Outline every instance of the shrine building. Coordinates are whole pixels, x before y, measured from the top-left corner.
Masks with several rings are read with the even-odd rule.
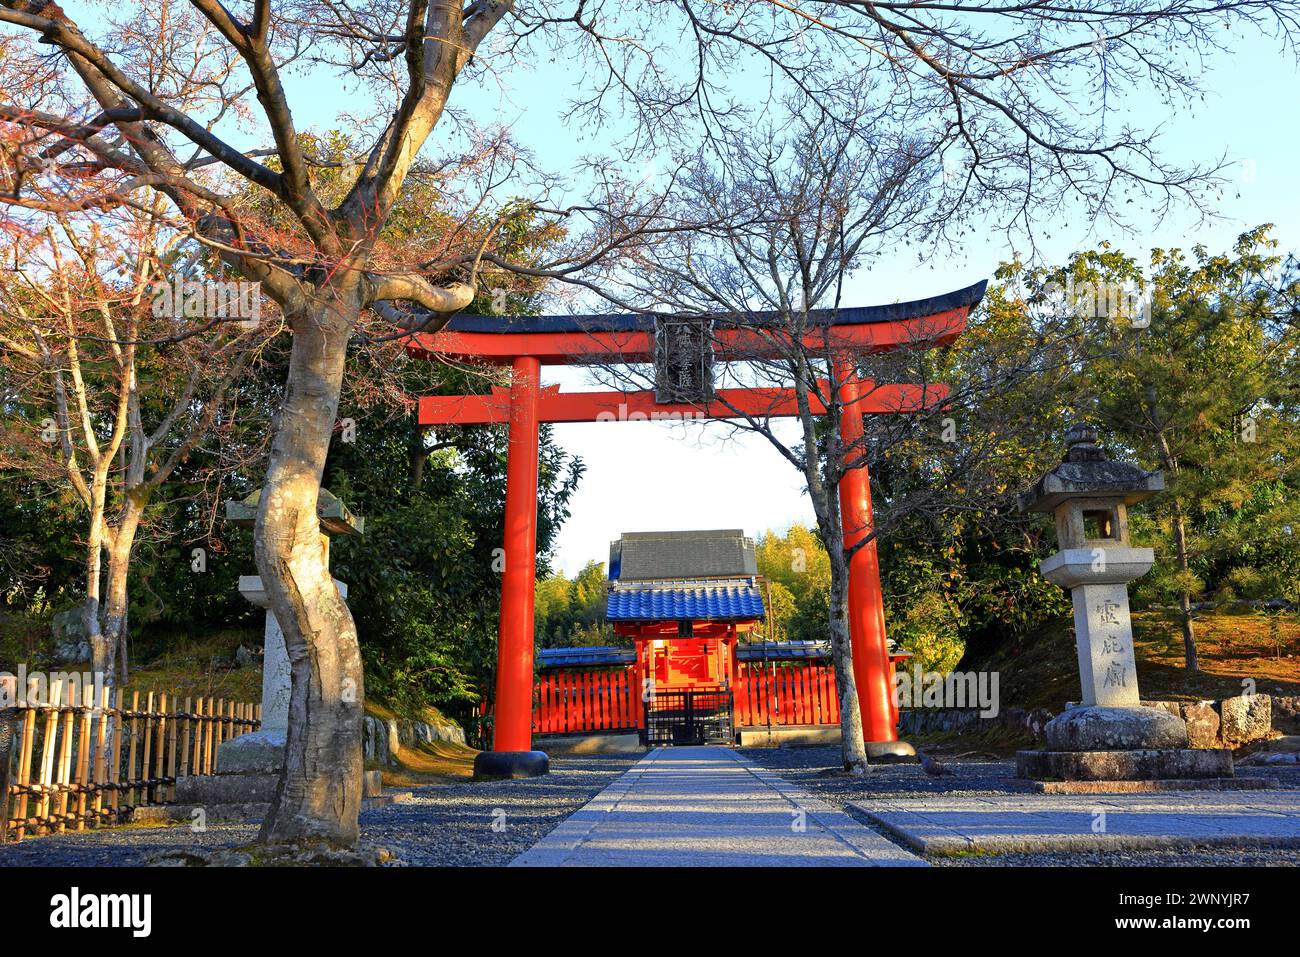
[[[539,652],[532,731],[543,739],[552,735],[638,733],[641,745],[721,743],[768,739],[833,740],[841,718],[828,642],[766,641],[767,584],[758,574],[754,539],[737,530],[629,532],[610,544],[607,618],[626,645],[543,649]]]

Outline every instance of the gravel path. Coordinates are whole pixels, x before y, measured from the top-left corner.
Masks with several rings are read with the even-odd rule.
[[[920,799],[936,794],[983,796],[1014,793],[1031,793],[1027,783],[1015,778],[1014,761],[940,757],[952,774],[936,777],[927,775],[918,764],[876,765],[866,778],[851,778],[840,773],[839,746],[786,749],[742,749],[741,753],[753,762],[767,768],[873,827],[866,818],[845,806],[852,801],[869,801],[874,797],[897,799]],[[1300,863],[1295,848],[1240,848],[1208,847],[1172,850],[985,855],[928,858],[933,864],[941,866],[1296,866]],[[1277,779],[1282,788],[1300,791],[1300,767],[1239,767],[1237,775]]]
[[[514,781],[432,785],[413,789],[413,800],[361,813],[362,840],[394,851],[398,863],[423,866],[502,866],[528,848],[635,763],[640,755],[554,757],[551,774],[543,778]],[[213,824],[201,835],[184,826],[156,827],[128,827],[41,837],[0,848],[0,866],[139,866],[156,853],[183,846],[215,848],[247,844],[256,837],[258,825]]]
[[[416,787],[412,801],[362,813],[362,840],[392,849],[399,863],[422,866],[487,866],[508,864],[637,762],[639,754],[553,758],[551,775],[541,779]],[[864,780],[838,774],[838,747],[789,749],[743,749],[743,756],[871,826],[863,817],[845,806],[851,801],[870,801],[872,797],[921,798],[938,793],[988,795],[1027,792],[1026,784],[1015,779],[1012,761],[943,758],[953,774],[931,778],[917,764],[876,766]],[[44,837],[0,848],[0,866],[138,866],[159,852],[182,846],[220,847],[246,844],[255,838],[258,826],[215,824],[199,835],[184,827],[128,827]],[[1294,848],[1211,848],[1177,850],[964,856],[932,858],[940,866],[1102,865],[1107,866],[1295,866],[1300,862]],[[1300,791],[1300,768],[1252,767],[1239,769],[1238,774],[1278,779],[1283,788]]]

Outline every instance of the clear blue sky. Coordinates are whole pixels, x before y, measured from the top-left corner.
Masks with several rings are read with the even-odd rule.
[[[608,540],[630,530],[738,527],[753,533],[812,518],[797,472],[757,436],[737,436],[724,425],[682,427],[647,423],[560,425],[555,432],[561,445],[584,460],[587,470],[558,543],[557,563],[571,574],[589,559],[605,560]],[[1051,223],[1042,250],[1054,261],[1105,238],[1138,256],[1153,246],[1226,246],[1244,228],[1271,221],[1285,249],[1300,250],[1300,192],[1295,186],[1300,127],[1296,122],[1297,72],[1275,42],[1252,36],[1212,62],[1205,101],[1174,116],[1153,102],[1130,101],[1129,116],[1142,127],[1165,126],[1164,156],[1181,163],[1211,161],[1226,153],[1241,164],[1238,177],[1217,207],[1223,220],[1204,226],[1186,215],[1171,216],[1126,235],[1095,231],[1091,223],[1065,220]],[[506,123],[547,169],[564,174],[583,153],[604,153],[608,140],[559,123],[573,66],[558,61],[533,69],[518,66],[478,84],[457,87],[452,106],[470,111],[479,124]],[[985,279],[1013,250],[996,237],[971,241],[961,256],[917,264],[915,254],[883,257],[850,281],[844,303],[858,305],[925,297]],[[336,124],[339,111],[365,108],[333,75],[292,76],[287,84],[299,128],[326,129]],[[571,389],[590,385],[576,371],[549,369],[545,378]],[[447,145],[442,129],[428,147],[433,154]],[[74,16],[85,13],[82,2],[65,4]]]

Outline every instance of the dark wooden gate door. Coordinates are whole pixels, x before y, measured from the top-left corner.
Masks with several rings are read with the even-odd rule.
[[[720,744],[730,745],[734,742],[733,721],[733,700],[731,691],[652,691],[645,701],[645,727],[642,742],[651,746]]]

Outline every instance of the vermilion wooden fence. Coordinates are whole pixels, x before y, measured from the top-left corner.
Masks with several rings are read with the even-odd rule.
[[[536,683],[533,722],[533,733],[554,733],[613,730],[635,730],[638,725],[641,697],[636,688],[634,666],[610,670],[551,670],[541,672]]]
[[[734,719],[737,727],[777,725],[839,724],[839,703],[832,664],[814,661],[792,663],[744,661],[739,663],[734,699]]]
[[[132,692],[102,690],[102,699],[95,703],[93,688],[85,688],[83,701],[73,685],[52,681],[46,703],[3,709],[0,719],[9,722],[10,746],[0,748],[0,784],[7,785],[0,794],[0,842],[118,822],[131,808],[173,801],[177,776],[213,774],[217,746],[226,740],[260,727],[261,706],[212,698],[185,699],[182,707],[174,695]]]
[[[642,704],[633,666],[608,670],[548,670],[540,672],[535,687],[533,730],[535,734],[631,730],[638,728]],[[776,725],[831,725],[839,723],[839,704],[832,666],[827,662],[803,661],[793,663],[751,661],[739,663],[734,698],[734,723],[736,727]]]

